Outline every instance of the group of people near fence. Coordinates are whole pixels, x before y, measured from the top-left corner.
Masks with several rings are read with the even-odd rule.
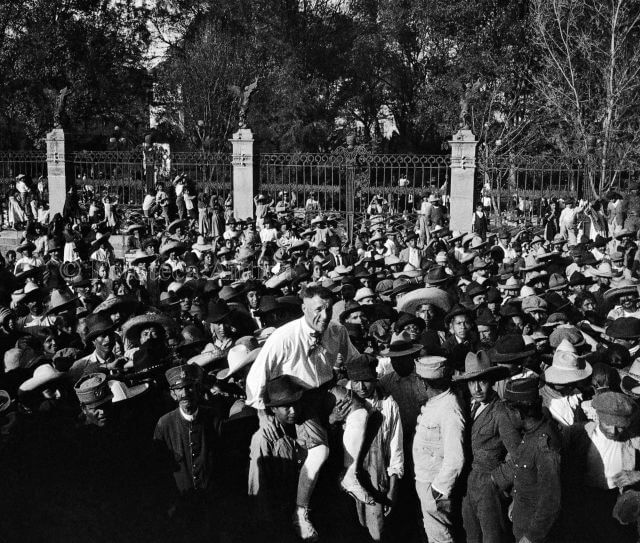
[[[158,232],[148,220],[125,225],[127,256],[114,262],[110,225],[56,216],[46,225],[29,221],[17,246],[0,258],[0,476],[2,480],[0,532],[6,541],[289,541],[570,542],[637,541],[640,534],[640,230],[627,228],[593,239],[574,231],[557,232],[550,241],[533,228],[450,231],[445,216],[429,211],[430,222],[399,215],[369,214],[351,235],[341,217],[314,209],[302,215],[260,194],[255,201],[255,219],[226,216],[219,235],[202,234],[192,216],[174,217]]]

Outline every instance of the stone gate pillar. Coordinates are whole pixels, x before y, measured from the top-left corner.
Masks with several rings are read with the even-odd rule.
[[[232,145],[233,185],[232,187],[234,216],[238,219],[245,219],[254,216],[254,140],[252,132],[249,128],[240,128],[233,136],[230,140]]]
[[[474,192],[477,142],[473,133],[467,129],[461,129],[453,136],[453,140],[449,142],[451,147],[450,214],[450,229],[469,232],[471,228],[472,215],[474,210]]]
[[[57,213],[62,214],[66,199],[67,191],[75,182],[74,177],[73,164],[70,153],[71,151],[71,138],[70,133],[62,128],[55,128],[46,135],[47,159],[47,170],[49,199],[50,217],[53,217]]]

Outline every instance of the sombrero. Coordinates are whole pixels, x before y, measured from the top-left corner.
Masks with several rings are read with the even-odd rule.
[[[160,247],[159,253],[164,256],[172,252],[176,252],[177,254],[181,254],[185,252],[188,248],[188,247],[185,243],[177,241],[169,241],[169,242]]]
[[[107,313],[112,313],[118,310],[123,311],[126,313],[131,313],[136,310],[140,303],[133,296],[120,296],[111,294],[107,299],[94,308],[94,313],[106,312]]]
[[[440,308],[445,312],[449,311],[451,307],[451,301],[448,293],[438,288],[430,287],[426,287],[411,291],[402,297],[398,306],[398,310],[408,313],[414,314],[421,305],[426,304],[432,304]]]
[[[177,326],[174,320],[162,313],[147,313],[145,314],[136,316],[131,318],[126,321],[122,328],[122,335],[124,339],[129,341],[133,344],[137,344],[139,341],[139,334],[142,329],[149,327],[153,325],[161,326],[168,332],[174,330]]]
[[[167,228],[168,233],[172,234],[173,233],[174,233],[176,228],[178,227],[182,227],[186,226],[187,222],[186,220],[178,220],[180,219],[172,221]]]

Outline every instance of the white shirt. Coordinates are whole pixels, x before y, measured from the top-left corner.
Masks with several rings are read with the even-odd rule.
[[[260,232],[260,237],[261,243],[265,243],[275,241],[277,241],[278,237],[278,231],[274,228],[268,228],[270,229],[263,228]]]
[[[601,431],[598,425],[590,436],[592,445],[589,449],[587,456],[587,463],[585,477],[586,481],[592,486],[598,487],[603,486],[603,474],[608,488],[612,489],[616,487],[613,481],[613,477],[624,470],[635,470],[635,449],[630,441],[621,442],[608,439]]]
[[[196,419],[199,410],[197,408],[194,414],[190,415],[186,413],[181,409],[183,408],[179,408],[179,412],[183,419],[187,421],[188,422],[192,422]]]
[[[342,355],[345,364],[359,353],[351,343],[345,327],[338,323],[331,321],[323,335],[321,342],[314,347],[315,340],[312,335],[313,331],[303,317],[279,327],[267,340],[252,366],[246,379],[247,404],[257,409],[264,409],[263,395],[267,381],[281,375],[290,375],[296,377],[309,388],[317,388],[333,379],[333,369],[336,364],[338,354]]]

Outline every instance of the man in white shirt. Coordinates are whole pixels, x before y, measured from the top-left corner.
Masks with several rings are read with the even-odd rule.
[[[412,265],[417,269],[420,269],[423,256],[424,256],[424,250],[417,248],[418,235],[411,231],[405,238],[405,240],[407,247],[399,252],[399,259]]]
[[[567,451],[571,451],[571,461],[567,463],[567,492],[563,492],[563,509],[568,524],[567,529],[573,539],[583,541],[637,541],[637,520],[628,527],[621,526],[612,515],[612,510],[615,517],[615,505],[622,491],[640,482],[640,467],[637,460],[640,449],[640,440],[632,430],[638,414],[638,409],[633,399],[623,393],[607,391],[596,395],[591,406],[596,410],[597,422],[590,422],[585,425],[574,425],[569,430]],[[628,383],[622,383],[623,390],[638,384],[636,380],[626,377]]]
[[[347,331],[341,324],[331,321],[333,305],[333,295],[325,287],[309,286],[301,293],[303,317],[280,327],[269,337],[249,372],[246,383],[247,404],[258,410],[260,424],[266,430],[275,426],[274,417],[265,411],[264,395],[267,382],[280,375],[290,375],[297,378],[307,389],[305,401],[307,413],[306,420],[297,427],[298,440],[303,443],[308,452],[298,482],[294,527],[300,539],[308,541],[317,540],[318,534],[309,519],[309,503],[321,468],[329,456],[328,440],[325,427],[320,421],[325,411],[332,411],[325,405],[335,399],[328,393],[334,381],[334,369],[359,355],[349,339]],[[346,419],[344,441],[350,444],[350,454],[357,459],[363,443],[367,419],[366,409],[353,409]],[[342,486],[346,491],[365,502],[371,501],[371,497],[358,482],[356,471],[357,466],[355,462],[343,479]]]

